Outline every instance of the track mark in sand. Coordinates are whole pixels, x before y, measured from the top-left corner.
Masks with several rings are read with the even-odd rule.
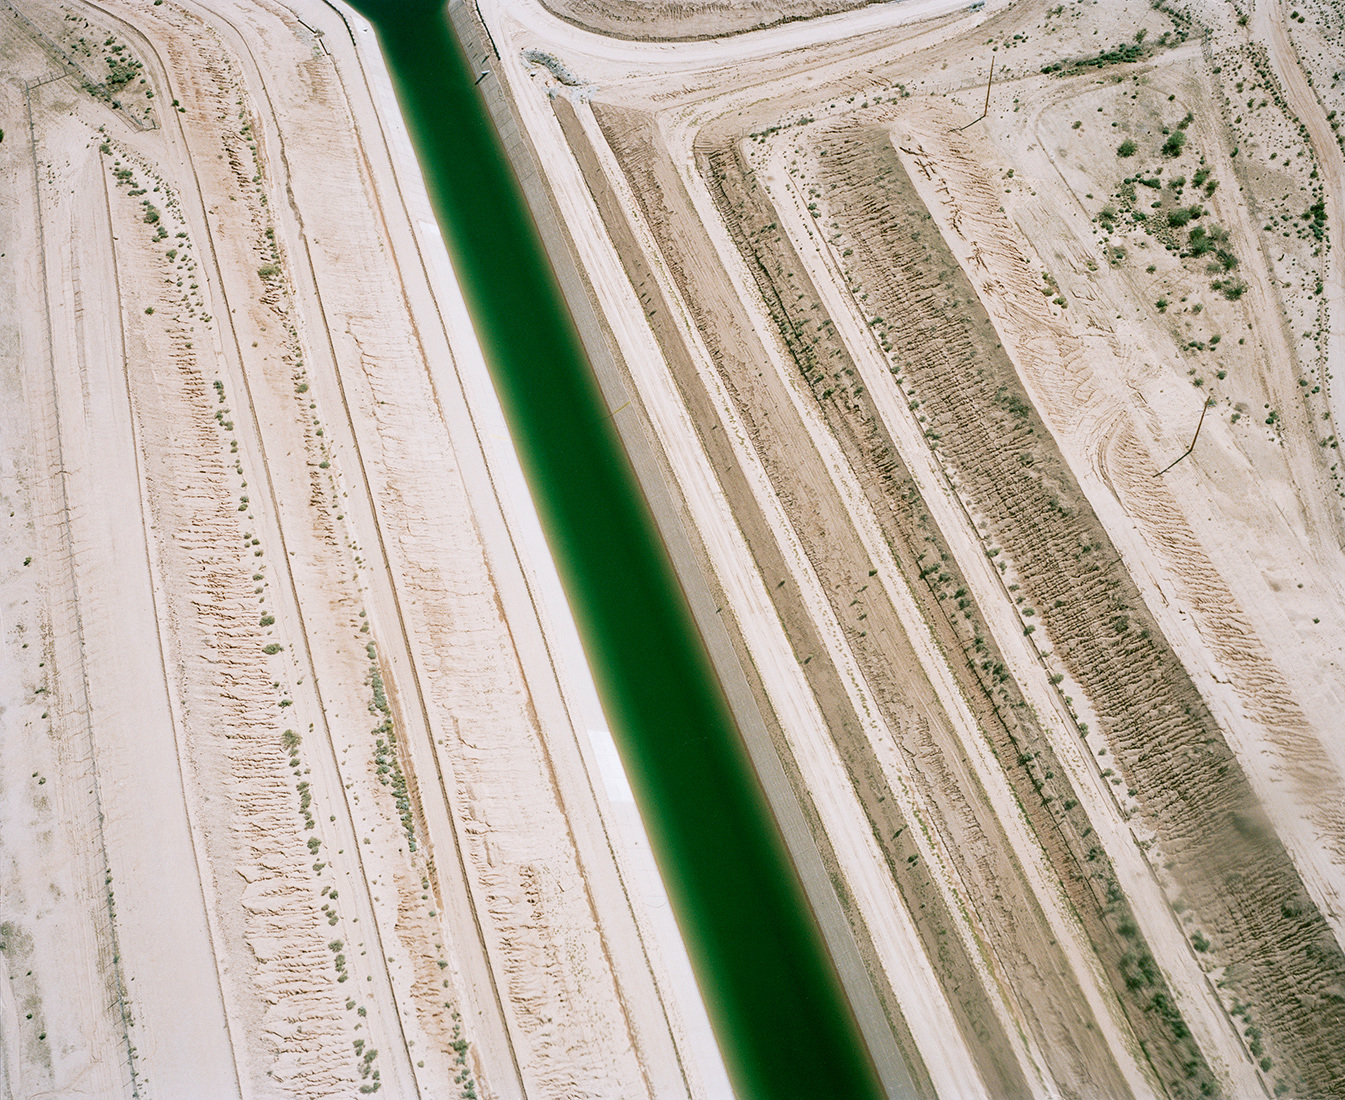
[[[855,365],[787,238],[795,226],[779,205],[791,200],[778,172],[765,185],[732,147],[707,153],[700,167],[735,242],[812,398],[862,485],[897,570],[911,580],[910,592],[949,662],[949,668],[978,725],[969,750],[973,753],[984,735],[995,747],[1003,773],[1068,892],[1094,946],[1103,946],[1130,914],[1118,903],[1102,914],[1089,879],[1104,868],[1085,864],[1087,821],[1058,779],[1051,783],[1058,765],[1008,676],[952,558],[866,389],[892,383],[856,377]],[[1082,1081],[1099,1088],[1101,1060],[1109,1057],[1095,1018],[1079,1017],[1076,1005],[1085,1001],[1065,957],[1057,949],[1035,900],[1025,900],[1004,844],[980,783],[967,775],[968,757],[943,721],[926,720],[923,710],[918,721],[907,715],[899,724],[905,752],[968,888],[968,903],[981,913],[1006,980],[1059,1079]],[[889,584],[887,555],[877,551],[874,560],[882,581],[855,579],[854,610],[864,612],[850,634],[870,678],[892,707],[909,688],[896,673],[893,642],[884,639],[881,589]],[[1127,1044],[1127,1031],[1105,1023],[1118,1052]],[[1126,942],[1108,953],[1112,960],[1135,945]],[[1094,1006],[1108,1005],[1106,994],[1094,994]],[[1113,1092],[1127,1087],[1114,1080]]]
[[[412,645],[429,657],[421,677],[435,732],[435,748],[454,808],[461,817],[459,838],[478,897],[488,945],[497,954],[502,989],[525,1049],[534,1051],[533,1072],[548,1092],[598,1070],[578,1071],[576,1060],[592,1040],[566,1034],[576,1022],[612,1011],[612,990],[596,962],[603,952],[567,828],[560,819],[540,727],[522,688],[517,662],[493,591],[481,591],[474,579],[484,567],[483,548],[470,515],[443,516],[449,500],[454,510],[466,503],[462,491],[444,494],[443,486],[461,487],[456,459],[423,431],[409,429],[407,411],[436,407],[435,397],[424,388],[425,375],[404,369],[420,357],[414,347],[396,342],[396,324],[385,324],[367,308],[348,303],[357,368],[344,381],[359,403],[373,409],[378,427],[377,444],[370,449],[370,472],[384,527]],[[587,958],[586,979],[600,984],[592,1004],[582,1007],[570,971],[574,961]],[[518,838],[549,836],[545,847]]]
[[[813,453],[793,410],[756,369],[765,354],[717,259],[705,256],[689,215],[689,200],[645,119],[603,106],[597,118],[648,223],[654,243],[650,256],[670,274],[666,291],[638,275],[631,281],[648,309],[666,294],[693,327],[685,338],[659,308],[654,322],[698,435],[763,579],[778,580],[757,615],[778,618],[810,695],[805,732],[782,724],[807,786],[800,796],[812,801],[832,833],[840,864],[834,876],[855,899],[848,908],[871,914],[855,935],[872,937],[882,962],[870,977],[893,1012],[908,1013],[934,1079],[963,1094],[982,1087],[997,1095],[1030,1095],[1019,1038],[988,987],[983,949],[937,870],[948,865],[941,842],[931,839],[924,807],[915,799],[899,752],[880,759],[871,741],[892,746],[891,711],[878,706],[849,649],[862,631],[852,612],[834,605],[834,585],[853,595],[868,568],[821,463],[794,468],[781,456]],[[920,678],[903,650],[879,676],[881,687]],[[920,985],[896,978],[923,945],[932,965]],[[838,840],[853,813],[863,818],[867,845]],[[941,1051],[927,1044],[933,1019],[951,1030]],[[964,1051],[984,1085],[969,1074],[952,1051]],[[832,531],[834,539],[819,553],[818,527]],[[775,425],[796,435],[782,447]],[[877,915],[897,905],[901,920]]]
[[[745,142],[738,147],[758,169],[757,185],[776,198],[750,238],[750,250],[765,253],[765,269],[778,271],[777,256],[790,254],[772,220],[778,210],[787,238],[797,242],[821,298],[781,294],[780,303],[794,318],[777,325],[797,343],[799,367],[819,397],[828,388],[838,396],[820,402],[835,423],[835,436],[851,449],[894,552],[961,682],[962,691],[997,751],[998,760],[1086,931],[1087,940],[1098,957],[1155,1072],[1178,1092],[1201,1088],[1203,1072],[1232,1073],[1235,1094],[1260,1087],[1249,1075],[1237,1076],[1245,1057],[1179,932],[1163,897],[1079,735],[1080,721],[1058,667],[1031,637],[1034,609],[1024,603],[1015,575],[994,568],[1004,557],[970,515],[955,473],[939,457],[939,432],[929,428],[921,403],[904,385],[885,323],[870,310],[858,313],[840,263],[848,254],[833,223],[813,220],[783,163],[784,148],[761,154]],[[1153,997],[1174,992],[1199,1038],[1169,1030],[1149,1007]],[[812,152],[829,157],[836,134],[824,129],[820,147],[811,139],[803,187],[813,180]],[[999,343],[983,321],[967,330],[990,356]],[[1111,997],[1103,994],[1094,1009],[1117,1024]],[[1131,1047],[1123,1027],[1112,1031],[1112,1041]],[[1202,1049],[1211,1066],[1201,1070]],[[831,315],[814,312],[820,303]]]
[[[477,522],[469,512],[462,472],[439,412],[445,399],[428,376],[422,335],[403,320],[403,290],[391,281],[376,294],[347,277],[341,257],[369,253],[375,229],[361,221],[337,223],[308,209],[304,225],[321,243],[311,253],[325,312],[344,319],[344,332],[331,331],[343,402],[368,427],[357,440],[396,593],[399,616],[418,669],[411,682],[388,686],[421,696],[433,737],[431,762],[444,779],[449,811],[459,815],[459,833],[437,841],[460,845],[488,950],[499,959],[500,986],[521,1052],[533,1051],[529,1072],[547,1092],[584,1079],[597,1091],[646,1088],[635,1039],[615,985],[591,892],[563,811],[546,730],[531,700],[489,570]],[[327,118],[285,140],[293,163],[299,163],[339,118]],[[323,102],[341,102],[325,66],[308,66],[304,81]],[[357,162],[339,166],[341,182],[354,189],[362,186]]]
[[[1291,788],[1295,808],[1313,827],[1312,849],[1324,845],[1336,869],[1345,867],[1345,786],[1280,671],[1233,594],[1202,546],[1166,484],[1153,478],[1157,468],[1120,403],[1102,393],[1082,340],[1070,330],[1061,314],[1032,292],[1036,271],[998,207],[998,198],[969,138],[944,133],[940,125],[925,120],[920,127],[934,153],[925,154],[923,144],[902,152],[935,187],[954,233],[964,242],[976,241],[976,252],[984,258],[973,280],[1038,400],[1051,430],[1070,440],[1086,439],[1106,448],[1088,454],[1151,548],[1156,549],[1180,602],[1194,614],[1200,635],[1245,716],[1276,746],[1275,774]],[[1306,860],[1302,874],[1313,876],[1313,893],[1334,911],[1339,889]],[[1229,732],[1233,747],[1251,757],[1258,739],[1233,727]],[[1277,802],[1274,792],[1262,790],[1269,803]]]
[[[238,341],[244,369],[239,390],[248,399],[240,456],[252,455],[251,468],[263,474],[257,525],[296,555],[281,561],[276,602],[258,624],[270,631],[289,633],[294,715],[310,707],[307,743],[315,748],[296,795],[308,827],[314,827],[311,807],[332,822],[312,871],[323,874],[322,916],[363,923],[365,936],[347,935],[346,950],[334,950],[340,984],[348,960],[354,974],[380,983],[345,998],[345,1009],[359,1018],[353,1026],[383,1034],[383,1041],[364,1045],[357,1064],[366,1089],[388,1084],[404,1092],[415,1074],[408,1044],[420,1039],[418,1066],[440,1081],[456,1074],[456,1088],[471,1090],[466,1047],[453,1015],[457,995],[442,974],[430,992],[429,970],[443,970],[443,936],[437,929],[435,904],[424,890],[424,857],[387,835],[382,823],[409,817],[378,785],[378,738],[389,744],[388,717],[369,701],[368,624],[358,581],[362,552],[341,526],[344,495],[325,423],[312,393],[300,328],[303,322],[290,297],[295,273],[291,258],[283,253],[270,219],[267,193],[272,187],[257,121],[243,93],[242,77],[219,35],[186,14],[163,8],[180,33],[164,36],[164,47],[179,63],[179,94],[186,110],[186,137],[205,150],[223,149],[217,157],[199,157],[189,170],[208,195],[228,195],[238,205],[222,217],[222,203],[210,212],[212,274],[226,299],[240,304],[228,313],[227,338]],[[414,1015],[402,1018],[402,989],[413,986],[419,1009]],[[247,353],[239,327],[257,339]],[[268,527],[267,510],[279,521],[279,533]],[[374,1058],[379,1047],[385,1060],[381,1076]],[[371,829],[380,845],[366,850]],[[246,457],[234,458],[240,478]],[[250,519],[258,506],[244,498]]]
[[[82,336],[81,263],[106,246],[107,224],[88,219],[86,239],[74,244],[64,233],[88,212],[68,199],[43,146],[86,137],[78,122],[50,127],[45,92],[26,84],[22,90],[32,176],[21,178],[22,159],[12,160],[14,190],[31,196],[29,237],[41,316],[6,333],[7,353],[15,358],[6,405],[29,423],[15,424],[0,489],[15,490],[8,516],[24,516],[22,569],[31,588],[14,607],[0,607],[8,642],[17,652],[25,706],[4,705],[8,765],[35,756],[26,799],[6,782],[6,817],[19,827],[6,830],[5,879],[2,899],[4,956],[0,963],[0,1069],[8,1088],[44,1091],[77,1082],[111,1091],[133,1093],[144,1070],[135,1057],[134,1023],[117,917],[104,796],[105,776],[100,773],[90,679],[88,580],[82,577],[76,548],[83,536],[81,499],[71,485],[77,446],[88,442],[69,421],[80,419],[60,360],[90,355]],[[49,1038],[46,1014],[61,1003],[43,992],[78,995],[83,1002],[74,1018],[52,1019]],[[76,976],[76,990],[43,989],[66,976]],[[39,965],[52,950],[63,956],[54,968]],[[42,863],[35,882],[25,863],[33,857]],[[72,1052],[92,1064],[71,1068]],[[14,252],[15,238],[6,232],[5,251]],[[17,88],[5,92],[17,107]],[[20,205],[6,213],[22,218]]]
[[[1180,891],[1203,932],[1190,924],[1192,943],[1205,946],[1221,964],[1227,988],[1243,994],[1266,1029],[1274,1076],[1297,1078],[1308,1090],[1334,1088],[1341,1074],[1339,1031],[1345,1024],[1330,995],[1345,976],[1345,961],[1258,804],[1218,727],[1145,608],[1142,599],[1034,411],[1003,351],[972,358],[915,353],[930,346],[921,326],[933,326],[941,287],[922,272],[948,266],[964,297],[976,298],[931,224],[911,222],[908,212],[921,206],[885,132],[872,132],[863,140],[837,146],[825,160],[826,208],[840,223],[857,285],[870,295],[866,314],[883,318],[898,364],[975,513],[986,518],[1056,654],[1093,702],[1126,786],[1168,862],[1155,870]],[[1044,359],[1053,372],[1046,382],[1067,394],[1080,384],[1078,357]],[[894,194],[881,206],[855,181],[879,181]],[[1053,355],[1048,326],[1031,333],[1032,345],[1042,357]],[[966,341],[954,328],[946,337],[956,346]],[[1309,1012],[1300,997],[1323,999]]]
[[[325,523],[340,520],[364,477],[372,494],[377,556],[369,562],[351,533],[337,535],[361,576],[350,614],[383,585],[396,585],[395,620],[373,623],[388,633],[378,653],[400,635],[422,666],[408,682],[394,682],[389,671],[409,661],[377,662],[379,680],[386,678],[386,714],[374,696],[365,778],[339,753],[344,783],[354,780],[352,816],[364,821],[366,790],[388,809],[365,867],[386,949],[399,960],[388,968],[407,1035],[423,1025],[446,1056],[457,1087],[471,1090],[461,1027],[441,987],[459,975],[449,958],[426,957],[426,940],[444,948],[430,889],[435,844],[462,844],[489,950],[498,964],[516,1034],[532,1052],[528,1072],[544,1091],[562,1094],[580,1081],[601,1093],[636,1092],[646,1086],[587,885],[555,789],[546,744],[490,581],[487,563],[427,374],[425,358],[374,215],[347,217],[302,201],[317,189],[335,188],[352,201],[370,186],[361,158],[328,159],[326,150],[350,133],[329,61],[315,48],[294,73],[310,95],[305,126],[285,125],[269,106],[274,89],[260,87],[244,145],[218,165],[248,202],[259,175],[272,199],[287,195],[289,211],[274,210],[277,242],[289,212],[301,219],[299,253],[283,253],[272,276],[280,296],[232,317],[254,395],[304,390],[299,422],[320,413],[321,394],[337,398],[351,422],[304,426],[304,449],[317,442],[337,479],[328,514],[293,515],[287,486],[302,477],[312,500],[312,464],[301,474],[282,458],[290,428],[269,408],[260,411],[272,483],[280,486],[282,518],[316,671],[328,712],[336,709],[348,656],[324,651],[326,607],[311,596],[319,574],[354,579],[339,558]],[[421,849],[413,767],[440,766],[463,820],[460,835],[431,836],[421,871],[392,850],[411,820]],[[293,314],[308,351],[284,380],[248,357],[245,343],[281,322],[274,311]],[[412,716],[429,718],[437,760],[413,760],[392,745],[385,723],[397,723],[403,694]],[[201,35],[202,83],[247,77],[214,54],[248,41],[241,24],[223,36]],[[389,268],[386,281],[352,277],[350,256]],[[211,218],[222,258],[238,246],[223,219]],[[359,642],[359,681],[369,675],[366,634]],[[353,485],[340,473],[354,446]],[[342,722],[328,726],[337,746],[343,745]],[[315,182],[308,164],[324,164],[324,179]],[[407,789],[391,792],[400,766]],[[306,291],[309,264],[320,294]],[[222,110],[216,123],[236,126]],[[254,173],[250,158],[265,153]]]
[[[298,31],[286,7],[261,0],[204,4],[101,0],[89,7],[135,50],[160,127],[132,131],[75,89],[76,104],[108,125],[72,139],[107,176],[127,349],[125,414],[103,433],[140,460],[127,492],[142,506],[126,525],[145,541],[146,621],[120,631],[165,668],[163,733],[174,795],[182,787],[184,845],[203,875],[202,919],[215,948],[223,1019],[244,1093],[472,1096],[504,1090],[512,1041],[482,1057],[471,1032],[483,1024],[462,1005],[467,937],[478,931],[484,948],[473,988],[498,980],[531,1095],[665,1095],[644,1060],[649,1050],[677,1070],[682,1036],[644,942],[646,915],[631,909],[619,860],[568,728],[570,684],[545,682],[548,624],[509,622],[502,602],[525,607],[530,577],[493,582],[488,556],[502,551],[477,529],[474,509],[491,491],[467,488],[453,448],[476,410],[458,412],[452,439],[436,386],[457,381],[441,330],[430,332],[434,361],[420,341],[441,287],[400,286],[400,264],[419,278],[414,231],[403,255],[374,184],[396,203],[402,163],[374,171],[366,156],[332,157],[372,128],[351,118],[341,78],[323,39]],[[460,906],[435,866],[453,863],[459,846],[474,897]],[[416,785],[416,766],[446,790],[443,813],[428,814]],[[97,395],[71,365],[68,382],[96,417]]]

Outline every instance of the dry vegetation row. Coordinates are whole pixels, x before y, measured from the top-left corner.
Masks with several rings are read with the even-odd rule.
[[[663,153],[639,117],[601,106],[595,112],[631,183],[684,300],[805,550],[917,788],[918,814],[903,813],[881,762],[882,750],[850,709],[800,595],[775,564],[774,533],[756,518],[715,414],[708,409],[693,370],[679,369],[679,383],[807,674],[897,884],[995,1096],[1022,1092],[987,996],[935,882],[951,869],[927,868],[908,829],[931,830],[951,858],[955,904],[970,908],[981,945],[1010,976],[1018,1008],[1054,1079],[1065,1089],[1103,1088],[1120,1096],[1127,1088],[1104,1043],[967,755],[924,674],[853,524],[774,371],[761,369],[766,358],[726,276],[691,228],[690,207]],[[719,149],[702,160],[785,340],[859,478],[903,571],[923,580],[924,609],[946,651],[960,655],[963,646],[993,653],[976,628],[961,637],[950,619],[972,606],[939,562],[948,556],[862,390],[847,381],[851,366],[794,255],[777,231],[769,204],[746,180],[732,153]],[[1075,884],[1124,934],[1112,962],[1124,954],[1155,1020],[1155,1060],[1170,1078],[1188,1083],[1193,1095],[1213,1081],[1174,1010],[1114,882],[1083,824],[1078,857],[1091,850],[1099,879],[1076,872]],[[1019,794],[1045,807],[1027,753],[985,696],[994,674],[963,667],[964,687],[1016,765]],[[672,363],[684,358],[674,327],[659,321],[659,303],[646,296],[646,309]],[[1008,702],[1003,713],[1017,726]]]
[[[928,433],[1018,575],[1027,606],[1055,643],[1055,652],[1092,701],[1126,787],[1153,827],[1185,903],[1198,917],[1192,943],[1218,960],[1229,1000],[1245,1006],[1254,1022],[1249,1041],[1274,1080],[1295,1091],[1318,1095],[1340,1087],[1345,1071],[1345,958],[1309,898],[1208,710],[1142,603],[1138,592],[1028,399],[968,283],[926,214],[885,132],[859,130],[831,136],[819,181],[827,214],[838,222],[862,305],[890,354],[894,373],[928,418]]]
[[[1140,934],[1108,860],[1045,735],[1008,673],[944,538],[924,510],[920,494],[857,377],[852,360],[824,312],[792,246],[777,224],[774,208],[739,153],[730,147],[705,155],[702,169],[718,200],[719,209],[750,268],[775,323],[853,467],[868,474],[861,478],[904,574],[921,581],[914,588],[927,621],[933,624],[945,652],[957,656],[952,665],[1031,823],[1122,1000],[1154,1070],[1173,1096],[1211,1094],[1216,1083],[1173,1003],[1171,995]],[[965,325],[949,317],[941,326],[928,319],[924,330],[938,338]],[[984,321],[977,341],[995,342]]]

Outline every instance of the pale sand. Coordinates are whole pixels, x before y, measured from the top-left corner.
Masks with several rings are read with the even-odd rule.
[[[0,12],[7,135],[0,147],[0,291],[20,306],[4,319],[3,599],[6,748],[0,779],[0,1095],[346,1095],[376,1071],[388,1095],[459,1095],[469,1067],[483,1095],[729,1095],[728,1081],[369,27],[318,0],[110,1]],[[1337,939],[1345,922],[1339,712],[1345,609],[1340,511],[1297,382],[1312,354],[1285,317],[1300,309],[1241,201],[1221,115],[1197,89],[1198,49],[1162,51],[1144,72],[1196,101],[1191,130],[1223,186],[1209,203],[1240,255],[1244,314],[1214,301],[1207,316],[1248,324],[1248,379],[1232,376],[1193,456],[1159,481],[1152,473],[1186,446],[1203,393],[1180,376],[1178,336],[1145,310],[1153,284],[1106,262],[1089,216],[1116,139],[1091,120],[1100,81],[1035,77],[1051,38],[1007,50],[990,118],[960,136],[947,131],[979,114],[985,67],[967,45],[1030,23],[1045,5],[885,4],[723,39],[653,43],[598,37],[521,0],[482,5],[499,57],[487,84],[512,104],[623,360],[638,415],[708,570],[686,582],[722,607],[799,779],[771,796],[817,815],[821,836],[789,835],[800,861],[829,869],[850,911],[807,875],[838,959],[869,943],[871,969],[841,968],[889,1087],[901,1087],[900,1044],[940,1096],[989,1095],[985,1075],[871,826],[838,737],[822,715],[849,707],[926,865],[1015,1071],[1034,1097],[1078,1091],[1085,1033],[1123,1095],[1161,1090],[1013,792],[847,458],[810,402],[694,162],[698,140],[815,115],[824,126],[898,78],[916,90],[881,116],[903,163],[1158,624],[1192,677]],[[1078,737],[1073,715],[1098,725],[1079,685],[1056,682],[1046,634],[1031,636],[958,486],[933,450],[849,292],[844,257],[811,215],[801,175],[806,123],[743,146],[1014,677],[1062,764],[1200,1049],[1231,1096],[1264,1090],[1209,956],[1194,951],[1154,836]],[[932,787],[826,586],[778,465],[744,421],[661,244],[586,98],[649,112],[705,245],[695,262],[723,267],[778,399],[769,412],[815,455],[814,484],[861,548],[910,653],[892,672],[914,693],[948,763]],[[819,697],[738,517],[746,502],[726,492],[547,99],[565,94],[665,298],[748,490],[837,678],[836,699]],[[32,89],[36,173],[21,80],[51,76],[75,11],[142,58],[154,99],[129,86],[116,113],[65,78]],[[1258,4],[1248,32],[1211,7],[1215,48],[1259,35],[1310,136],[1325,182],[1330,239],[1340,239],[1341,155],[1272,6]],[[410,791],[415,854],[385,779],[395,775],[365,647],[372,640]],[[958,850],[958,799],[989,807],[1012,860]],[[1029,955],[982,880],[1031,898],[1052,943]],[[1229,420],[1228,407],[1263,397],[1286,416],[1278,438]],[[1340,370],[1340,248],[1331,249],[1325,363]],[[567,91],[522,52],[552,53],[584,86]],[[1050,269],[1071,307],[1053,308],[1036,283]],[[1066,127],[1071,109],[1088,121],[1080,153]],[[1133,29],[1096,14],[1102,40]],[[874,991],[904,1018],[890,1027]],[[142,217],[152,201],[168,236]],[[992,860],[985,881],[965,861]]]

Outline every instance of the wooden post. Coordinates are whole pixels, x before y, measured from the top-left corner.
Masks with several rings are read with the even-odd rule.
[[[987,117],[994,71],[995,59],[995,55],[992,51],[989,75],[987,82],[986,94],[982,114],[968,123],[961,127],[954,128],[948,132],[959,132],[966,129]]]
[[[1213,402],[1213,398],[1207,398],[1202,408],[1202,412],[1195,432],[1188,448],[1180,455],[1165,467],[1152,476],[1159,477],[1175,466],[1179,462],[1193,452],[1195,446],[1208,409]]]

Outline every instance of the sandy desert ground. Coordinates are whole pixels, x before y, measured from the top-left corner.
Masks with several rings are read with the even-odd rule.
[[[601,323],[582,328],[664,524],[685,540],[679,579],[713,613],[704,633],[723,679],[757,717],[745,731],[878,1074],[891,1097],[1345,1096],[1345,486],[1334,423],[1345,411],[1345,8],[1331,0],[1044,0],[706,3],[633,0],[455,0],[449,9],[490,103],[514,116],[517,156],[552,249]],[[720,1097],[733,1092],[368,23],[322,0],[0,0],[0,505],[0,732],[0,1096]]]

